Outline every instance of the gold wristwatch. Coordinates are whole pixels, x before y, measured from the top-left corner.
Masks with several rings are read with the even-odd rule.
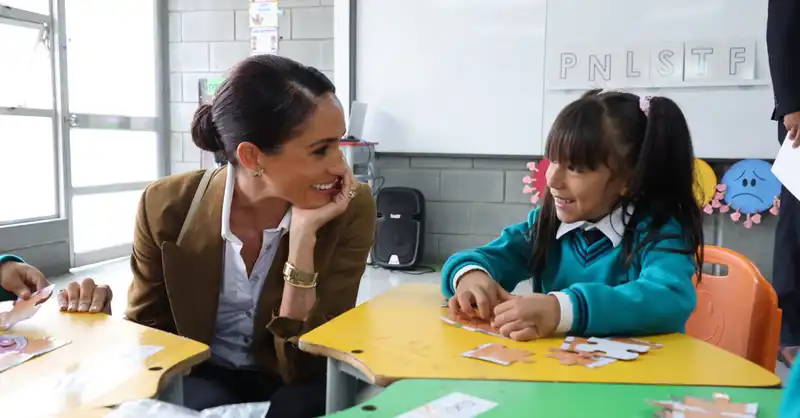
[[[283,270],[283,274],[285,282],[295,287],[307,289],[314,288],[317,283],[317,273],[308,273],[299,271],[292,263],[287,261]]]

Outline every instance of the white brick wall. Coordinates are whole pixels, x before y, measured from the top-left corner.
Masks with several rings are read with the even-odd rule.
[[[334,34],[333,0],[279,0],[279,6],[283,12],[279,22],[279,30],[281,37],[279,45],[279,54],[317,68],[333,80],[334,60],[333,62]]]
[[[169,0],[169,49],[171,130],[171,174],[200,168],[200,150],[195,147],[188,132],[193,115],[198,105],[198,79],[223,76],[231,66],[249,55],[249,38],[248,15],[249,0]]]
[[[188,133],[192,117],[198,103],[198,79],[223,76],[231,66],[250,54],[248,16],[249,0],[169,0],[169,50],[171,118],[171,172],[175,173],[200,168],[200,151],[194,146]],[[282,11],[279,22],[280,43],[279,54],[317,68],[333,79],[333,0],[279,0],[279,6]]]

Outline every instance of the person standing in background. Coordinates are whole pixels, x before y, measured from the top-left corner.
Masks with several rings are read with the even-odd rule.
[[[767,43],[770,69],[775,102],[772,119],[778,122],[778,139],[782,143],[787,136],[795,148],[800,147],[800,0],[768,0]],[[781,347],[779,358],[790,367],[800,345],[800,262],[800,201],[783,187],[781,193],[781,208],[776,232],[773,265],[773,285],[778,295],[780,307],[783,311],[783,321],[781,331]]]

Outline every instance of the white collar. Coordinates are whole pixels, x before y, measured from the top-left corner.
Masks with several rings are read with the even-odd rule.
[[[600,230],[611,242],[615,248],[622,242],[625,226],[623,215],[623,208],[619,207],[604,217],[596,223],[585,221],[581,221],[570,223],[561,223],[556,233],[556,239],[560,239],[566,234],[576,229],[580,228],[585,230],[596,229]],[[633,205],[629,205],[627,209],[628,216],[632,215],[633,211]]]
[[[228,241],[236,242],[241,244],[241,241],[230,231],[230,223],[231,205],[233,196],[236,177],[236,171],[234,166],[228,163],[226,181],[222,206],[221,232],[222,238]],[[291,219],[291,206],[284,216],[277,228],[270,229],[266,229],[265,232],[273,232],[280,231],[283,235],[289,230]]]

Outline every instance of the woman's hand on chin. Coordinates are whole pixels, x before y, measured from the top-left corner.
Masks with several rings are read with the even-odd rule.
[[[317,230],[331,220],[345,212],[351,199],[355,197],[358,185],[357,181],[354,177],[349,167],[343,177],[340,191],[334,196],[330,202],[323,206],[315,209],[303,209],[295,207],[292,208],[292,217],[290,231],[290,236],[300,236],[312,234],[315,235]]]

